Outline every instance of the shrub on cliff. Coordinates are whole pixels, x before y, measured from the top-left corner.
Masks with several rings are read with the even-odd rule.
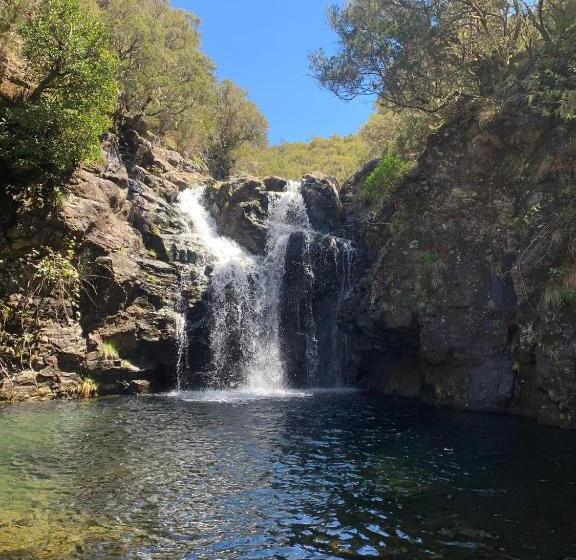
[[[100,153],[100,138],[110,125],[110,114],[114,108],[117,96],[117,60],[108,48],[108,37],[102,25],[94,15],[84,9],[77,0],[44,0],[28,21],[17,30],[21,45],[19,54],[24,64],[29,84],[10,100],[4,97],[0,106],[0,165],[7,176],[7,182],[12,183],[53,185],[54,181],[70,171],[80,162],[97,158]]]
[[[362,193],[371,202],[389,197],[392,191],[397,187],[400,182],[413,167],[413,161],[405,160],[394,154],[389,154],[382,158],[378,165],[370,175],[365,180],[362,187]]]

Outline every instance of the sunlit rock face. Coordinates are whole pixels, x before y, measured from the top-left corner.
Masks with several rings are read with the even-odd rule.
[[[186,239],[186,226],[175,203],[182,188],[188,184],[210,180],[189,162],[175,153],[155,146],[132,130],[121,140],[111,135],[103,142],[103,163],[93,167],[80,168],[71,178],[57,215],[52,217],[50,223],[36,226],[32,221],[18,225],[10,234],[14,243],[28,242],[41,246],[48,238],[53,245],[71,239],[76,240],[81,284],[79,307],[62,310],[62,301],[45,297],[38,305],[41,332],[33,334],[36,341],[33,362],[34,383],[30,384],[31,375],[17,375],[17,369],[0,385],[0,398],[7,400],[38,399],[73,396],[82,376],[88,376],[97,382],[100,393],[136,392],[167,387],[172,385],[177,358],[175,329],[178,305],[184,292],[188,308],[192,310],[201,305],[206,283],[203,269],[191,267],[203,250]]]
[[[266,220],[268,209],[268,200],[266,184],[262,181],[254,178],[242,178],[236,180],[215,184],[206,190],[206,203],[214,216],[222,233],[236,241],[253,253],[263,253],[266,243]]]

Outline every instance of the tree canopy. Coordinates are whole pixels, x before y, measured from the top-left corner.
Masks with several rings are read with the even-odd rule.
[[[567,31],[574,4],[573,0],[455,0],[352,0],[344,7],[332,6],[328,13],[330,24],[338,36],[339,48],[335,55],[328,55],[321,49],[311,55],[311,67],[320,82],[341,98],[348,99],[364,94],[377,95],[381,103],[394,107],[408,108],[433,113],[445,110],[461,99],[498,96],[526,67],[524,54],[532,55],[535,45]]]
[[[225,80],[217,87],[217,100],[212,112],[212,125],[207,142],[206,157],[210,171],[218,179],[227,178],[234,168],[239,156],[239,149],[248,144],[260,148],[265,147],[267,143],[268,123],[255,104],[248,99],[247,92],[229,80]]]
[[[216,92],[213,63],[200,51],[199,20],[190,12],[172,8],[167,0],[98,0],[102,18],[110,33],[110,45],[120,61],[121,94],[117,113],[119,117],[145,121],[146,125],[157,133],[171,137],[178,148],[185,150],[186,128],[193,128],[201,132],[205,127],[205,107],[214,105]]]
[[[20,57],[24,66],[27,85],[11,98],[4,96],[0,108],[0,162],[7,174],[14,177],[23,172],[28,176],[32,173],[45,180],[73,169],[78,162],[98,157],[101,136],[111,124],[110,115],[114,108],[117,96],[117,59],[108,47],[108,37],[104,27],[92,13],[84,8],[78,0],[43,0],[38,6],[33,16],[17,29],[20,47]]]

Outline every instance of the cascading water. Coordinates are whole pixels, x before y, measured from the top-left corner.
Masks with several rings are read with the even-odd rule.
[[[259,259],[257,268],[254,275],[255,282],[253,316],[250,356],[245,365],[245,373],[250,387],[282,388],[285,384],[285,374],[281,351],[279,335],[279,310],[280,294],[285,267],[286,250],[290,236],[294,231],[308,229],[310,226],[298,182],[289,182],[285,191],[281,193],[272,193],[269,208],[268,229],[265,256]]]
[[[190,233],[205,250],[205,265],[210,276],[210,305],[211,315],[209,339],[211,356],[211,363],[205,384],[210,388],[246,388],[256,392],[282,390],[287,384],[286,358],[283,354],[282,307],[289,244],[297,237],[303,238],[302,259],[303,271],[302,292],[305,301],[296,324],[297,335],[304,338],[304,357],[307,386],[317,386],[319,367],[336,368],[337,357],[341,352],[334,319],[330,363],[320,364],[317,331],[313,307],[312,294],[315,280],[312,247],[317,237],[329,237],[335,262],[345,268],[342,272],[342,288],[337,298],[341,299],[348,283],[350,243],[312,231],[301,191],[301,182],[291,181],[283,192],[269,192],[266,248],[263,255],[253,255],[234,241],[219,234],[217,224],[203,204],[204,187],[185,190],[180,196],[180,208],[189,221]],[[180,331],[182,344],[187,344],[185,329]],[[185,360],[186,354],[181,349],[178,362]],[[337,256],[343,251],[347,255],[343,260]]]
[[[211,297],[212,323],[210,331],[211,369],[207,384],[211,386],[224,386],[237,384],[243,359],[243,351],[250,343],[250,332],[246,327],[251,323],[253,306],[253,277],[257,267],[257,259],[232,240],[219,234],[214,220],[202,203],[204,187],[184,191],[180,196],[180,208],[190,222],[192,232],[205,250],[205,266],[211,267]]]

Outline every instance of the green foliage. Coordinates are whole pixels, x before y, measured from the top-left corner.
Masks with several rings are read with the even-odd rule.
[[[546,43],[539,53],[532,70],[522,84],[527,94],[530,105],[545,116],[557,116],[566,120],[576,119],[576,25],[564,34]]]
[[[428,138],[444,121],[438,116],[411,110],[393,111],[382,106],[378,106],[376,111],[359,131],[359,136],[365,145],[364,152],[367,159],[372,159],[389,153],[398,154],[401,158],[415,160],[422,152]]]
[[[442,123],[442,119],[413,111],[396,112],[379,106],[375,112],[357,134],[346,136],[335,135],[329,138],[314,138],[308,142],[287,142],[263,149],[251,147],[242,151],[235,172],[261,176],[274,175],[296,179],[311,171],[322,171],[334,177],[341,183],[346,182],[365,162],[391,154],[396,154],[405,161],[415,161],[422,152],[429,135]]]
[[[364,142],[357,135],[353,135],[344,137],[335,135],[329,138],[314,138],[309,142],[302,142],[284,143],[262,149],[251,147],[243,152],[236,169],[238,172],[261,176],[275,175],[287,178],[297,179],[312,171],[322,171],[334,177],[341,183],[350,177],[366,159]]]
[[[366,178],[362,187],[362,193],[368,200],[373,201],[379,198],[388,197],[406,175],[413,167],[413,162],[407,161],[395,155],[386,155],[370,175]]]
[[[559,268],[550,268],[548,272],[549,274],[549,279],[542,295],[542,302],[545,308],[550,309],[559,309],[565,306],[574,308],[576,305],[576,270],[573,264],[573,259],[574,255],[572,253],[564,265]],[[566,224],[572,234],[573,228],[572,221]]]
[[[33,9],[38,0],[0,0],[0,54],[4,54],[3,51],[8,47],[13,47],[12,42],[14,30],[25,21],[27,16]]]
[[[150,129],[165,136],[179,149],[189,152],[193,145],[203,141],[210,125],[207,110],[214,106],[216,94],[216,85],[213,74],[213,64],[200,50],[199,20],[189,12],[172,8],[168,0],[98,0],[102,18],[109,30],[111,47],[120,60],[121,95],[118,116],[123,119],[143,120]]]
[[[559,309],[565,306],[574,306],[576,303],[576,288],[570,287],[553,285],[546,288],[543,295],[542,301],[545,307],[549,309]]]
[[[239,157],[239,151],[243,146],[248,145],[261,148],[266,146],[268,127],[268,123],[255,104],[248,99],[247,92],[230,81],[226,80],[219,84],[217,92],[217,101],[212,113],[212,128],[208,137],[206,156],[209,168],[214,177],[218,179],[224,179],[228,177],[234,168]]]
[[[116,78],[117,62],[115,57],[108,49],[108,39],[103,27],[92,14],[86,11],[77,0],[43,0],[32,18],[19,29],[22,47],[20,54],[25,65],[30,87],[15,98],[0,105],[0,163],[12,179],[37,177],[40,182],[53,180],[69,172],[81,161],[95,160],[100,154],[100,137],[110,125],[109,115],[115,106],[117,93]]]
[[[335,55],[327,55],[321,50],[311,55],[311,68],[321,83],[342,98],[347,99],[366,94],[379,96],[380,102],[388,106],[419,110],[430,113],[450,112],[459,100],[474,98],[505,99],[525,71],[526,59],[532,60],[539,44],[553,42],[556,37],[570,33],[574,20],[574,0],[523,2],[515,0],[480,0],[476,2],[453,0],[442,2],[435,0],[351,0],[343,7],[333,6],[329,11],[329,21],[338,36],[339,50]]]

